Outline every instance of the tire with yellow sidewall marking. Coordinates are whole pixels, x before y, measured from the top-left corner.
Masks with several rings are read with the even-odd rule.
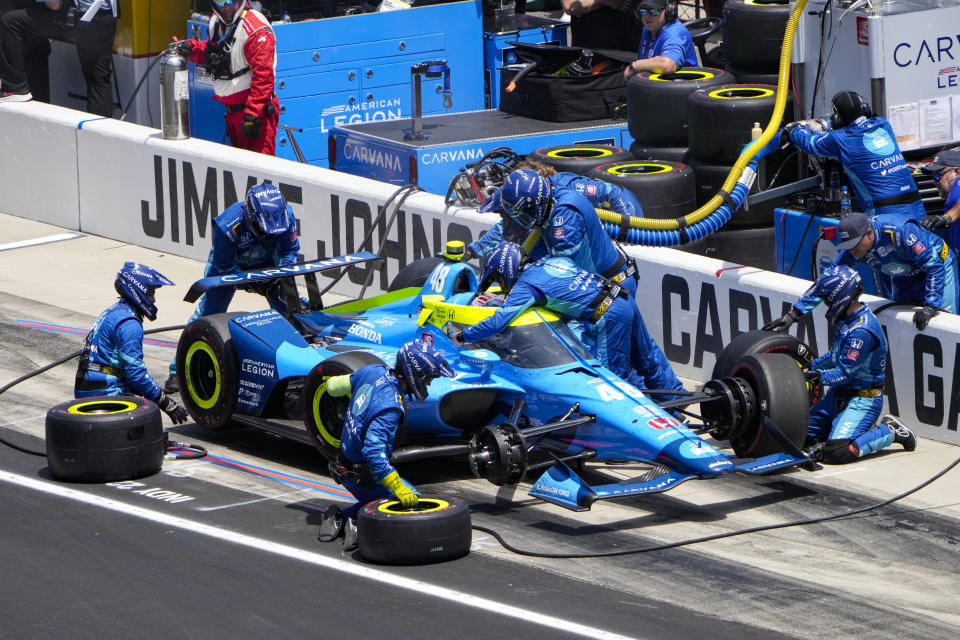
[[[238,363],[229,328],[229,321],[242,313],[232,312],[201,317],[188,324],[181,335],[177,350],[177,373],[181,386],[180,396],[185,406],[198,425],[213,430],[220,430],[235,426],[231,418],[235,408],[238,385]]]
[[[362,351],[351,351],[328,358],[313,368],[304,382],[303,402],[305,425],[309,434],[315,445],[328,461],[335,461],[340,445],[340,437],[351,396],[333,398],[326,393],[326,384],[324,378],[352,373],[371,364],[385,364],[381,359],[368,352]]]
[[[141,397],[131,396],[93,396],[62,403],[47,411],[45,428],[48,466],[52,475],[59,480],[78,482],[106,482],[148,476],[160,471],[166,446],[160,411],[156,404]]]
[[[684,163],[655,160],[634,160],[629,162],[613,163],[597,167],[588,174],[590,178],[604,180],[632,192],[642,204],[645,218],[674,218],[695,211],[695,178],[692,169]]]
[[[424,564],[454,559],[468,554],[472,541],[471,518],[469,505],[460,498],[436,494],[422,494],[416,507],[406,510],[394,499],[383,499],[372,502],[362,508],[358,515],[358,550],[366,560],[387,564]]]
[[[687,97],[695,91],[734,82],[734,77],[721,69],[706,67],[684,67],[672,74],[661,74],[644,71],[632,76],[627,82],[627,118],[630,135],[638,143],[644,146],[664,147],[675,146],[686,146],[688,142],[687,127],[688,118]]]
[[[761,128],[766,127],[774,110],[777,87],[773,85],[753,84],[728,84],[722,86],[696,91],[689,96],[689,146],[692,157],[701,162],[715,164],[734,164],[745,146],[751,142],[754,125],[759,122]],[[792,103],[787,102],[782,122],[792,121]]]
[[[567,145],[544,147],[532,152],[526,156],[530,159],[545,163],[560,172],[568,172],[585,175],[594,167],[612,162],[626,161],[632,159],[632,154],[628,151],[616,146],[599,144],[584,144],[580,145]]]

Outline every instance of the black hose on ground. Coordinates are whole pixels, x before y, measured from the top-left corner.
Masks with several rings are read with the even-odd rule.
[[[532,557],[558,559],[597,558],[630,555],[670,549],[753,533],[826,522],[865,513],[894,503],[928,486],[946,474],[960,463],[960,458],[957,458],[938,473],[920,484],[894,497],[875,504],[850,510],[837,514],[776,524],[764,525],[696,538],[644,547],[613,551],[586,553],[547,553],[531,551],[516,547],[507,542],[498,532],[490,528],[473,524],[472,529],[491,535],[506,549],[516,554]]]
[[[83,349],[79,349],[58,360],[33,371],[7,384],[0,388],[0,395],[15,386],[23,382],[80,356]],[[185,455],[176,455],[176,459],[195,459],[207,455],[206,449],[198,445],[170,441],[167,446],[167,450],[176,454],[182,451],[186,451]],[[0,443],[22,452],[40,457],[46,457],[46,451],[31,450],[5,439],[0,432]],[[181,330],[187,325],[176,325],[145,330],[144,335]]]

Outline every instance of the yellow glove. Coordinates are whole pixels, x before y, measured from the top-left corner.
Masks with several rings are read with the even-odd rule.
[[[333,376],[326,379],[326,393],[332,397],[340,397],[349,394],[351,390],[350,381],[350,374],[345,375]]]
[[[419,495],[415,488],[408,483],[399,476],[398,472],[394,471],[385,476],[381,481],[381,484],[391,491],[404,508],[412,508],[418,503]]]

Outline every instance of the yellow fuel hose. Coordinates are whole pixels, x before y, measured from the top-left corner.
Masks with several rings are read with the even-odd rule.
[[[779,130],[789,92],[789,78],[792,47],[795,32],[807,0],[798,0],[789,17],[782,45],[778,74],[778,86],[773,113],[766,127],[760,136],[744,149],[722,186],[722,190],[729,194],[745,168],[757,152],[765,146]],[[724,198],[717,193],[704,205],[683,217],[685,223],[681,225],[677,219],[657,219],[629,216],[597,208],[598,215],[602,221],[622,226],[626,216],[629,227],[645,229],[666,230],[675,230],[702,220],[724,203]]]

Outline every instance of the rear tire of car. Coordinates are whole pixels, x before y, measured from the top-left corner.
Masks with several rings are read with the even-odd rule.
[[[50,472],[56,479],[71,482],[108,482],[143,477],[160,472],[166,448],[166,442],[159,408],[152,402],[137,396],[97,396],[76,399],[56,405],[47,412],[45,426],[47,459]]]
[[[469,506],[460,498],[435,494],[423,494],[416,507],[410,510],[403,509],[396,499],[383,499],[372,502],[362,508],[358,515],[358,551],[363,558],[372,562],[388,564],[422,564],[439,562],[457,558],[468,554],[472,542],[471,517]]]
[[[567,145],[544,147],[531,152],[527,157],[551,166],[559,172],[568,172],[585,175],[593,168],[603,164],[632,160],[632,153],[619,147],[608,145],[586,145]]]
[[[387,291],[392,292],[405,288],[416,287],[422,287],[427,281],[434,268],[439,264],[443,262],[443,258],[436,256],[433,256],[420,259],[410,263],[401,268],[397,275],[389,285]]]
[[[181,384],[180,394],[186,408],[198,425],[211,430],[220,430],[236,426],[231,419],[236,405],[238,383],[238,361],[229,328],[230,319],[242,315],[241,311],[200,317],[187,325],[182,334],[177,349],[177,375]]]
[[[753,389],[757,405],[753,420],[730,435],[730,445],[738,457],[755,458],[782,452],[783,447],[763,424],[763,417],[767,416],[793,444],[800,448],[806,439],[810,407],[807,396],[799,391],[807,386],[801,365],[790,356],[776,353],[762,353],[746,356],[734,365],[731,376],[742,380]]]
[[[351,396],[333,398],[326,393],[325,377],[350,374],[368,365],[375,364],[384,364],[381,359],[366,351],[351,351],[328,358],[313,368],[304,382],[303,397],[304,420],[308,432],[315,445],[328,461],[334,461],[339,453],[340,437]]]

